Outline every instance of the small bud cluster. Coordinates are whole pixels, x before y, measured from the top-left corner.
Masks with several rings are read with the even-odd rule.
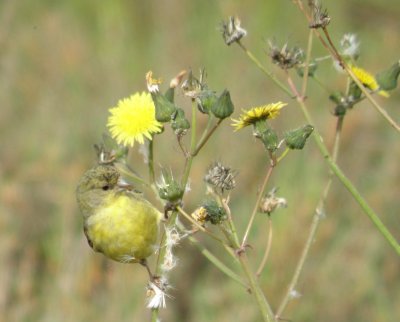
[[[215,91],[210,90],[205,82],[205,71],[204,69],[200,71],[200,75],[199,80],[194,76],[190,70],[187,80],[184,81],[182,85],[182,89],[185,95],[191,98],[196,101],[198,109],[201,113],[206,114],[210,114],[210,112],[217,118],[222,120],[228,117],[232,114],[234,110],[234,106],[231,99],[229,91],[225,89],[220,96],[217,96]]]
[[[167,171],[163,171],[160,181],[157,184],[158,192],[161,199],[166,200],[170,203],[173,204],[179,203],[183,195],[184,191],[184,189],[182,188],[180,183],[175,180],[172,174],[173,173],[168,173]]]
[[[219,205],[215,200],[211,199],[203,203],[203,205],[196,209],[191,215],[194,220],[200,224],[204,226],[206,222],[209,222],[214,225],[218,225],[219,224],[226,219],[227,216],[225,211],[224,208]]]

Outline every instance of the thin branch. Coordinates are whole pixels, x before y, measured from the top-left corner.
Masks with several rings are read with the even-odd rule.
[[[272,221],[270,216],[268,216],[268,239],[264,255],[262,260],[257,270],[256,275],[258,277],[260,276],[265,266],[269,256],[271,248],[272,242],[273,230],[272,225]]]
[[[271,176],[272,172],[274,168],[274,164],[271,163],[269,167],[266,175],[263,182],[258,194],[257,199],[255,204],[246,229],[245,232],[241,245],[242,248],[246,246],[246,244],[250,230],[251,230],[253,223],[259,207],[260,202],[263,196],[265,189],[266,186]]]
[[[265,68],[257,58],[239,41],[237,43],[239,46],[246,54],[258,67],[262,72],[266,75],[279,87],[287,94],[293,99],[293,95],[287,87],[281,82],[277,79],[275,75]]]

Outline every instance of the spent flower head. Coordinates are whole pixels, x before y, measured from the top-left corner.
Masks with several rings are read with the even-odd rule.
[[[287,206],[287,202],[285,198],[278,197],[276,196],[277,188],[273,188],[261,201],[259,207],[260,212],[269,214],[270,215],[275,209],[280,208],[286,208]]]
[[[175,77],[171,79],[170,84],[170,88],[175,88],[181,83],[183,78],[187,73],[187,71],[185,70],[183,70],[179,72]]]
[[[260,121],[265,121],[269,119],[273,119],[278,116],[281,108],[287,105],[286,103],[278,102],[277,103],[273,103],[266,105],[261,106],[252,108],[249,110],[243,110],[243,113],[239,117],[239,119],[232,119],[233,123],[231,124],[235,129],[237,131],[248,126],[253,125]]]
[[[313,20],[309,25],[309,27],[314,29],[321,28],[325,28],[330,22],[330,17],[328,14],[327,9],[323,9],[321,5],[319,4],[317,0],[313,1],[310,1],[309,4],[311,8],[313,16]]]
[[[146,295],[148,299],[147,309],[148,308],[152,309],[165,308],[166,306],[166,297],[170,297],[169,296],[166,292],[170,287],[166,278],[161,277],[159,278],[155,278],[154,281],[148,283],[147,288]]]
[[[159,92],[159,86],[162,82],[162,80],[160,79],[154,79],[153,77],[153,73],[154,72],[150,71],[146,73],[146,82],[148,90],[150,93],[154,93]]]
[[[200,71],[200,75],[199,79],[193,75],[193,74],[192,70],[189,71],[187,79],[183,81],[181,86],[182,90],[184,93],[184,95],[193,99],[196,99],[201,92],[204,88],[206,86],[204,82],[205,76],[205,71],[206,70],[202,69]]]
[[[359,49],[360,43],[357,38],[357,34],[347,33],[346,34],[345,33],[340,41],[340,45],[341,53],[343,56],[347,56],[353,59],[357,59],[359,55]]]
[[[295,67],[301,63],[302,63],[302,59],[304,55],[302,49],[297,47],[289,48],[287,42],[281,49],[273,42],[269,40],[269,55],[271,58],[273,63],[277,65],[284,70],[289,69]]]
[[[152,99],[149,93],[141,92],[143,93],[137,93],[127,98],[125,98],[119,101],[116,107],[109,109],[110,114],[107,125],[110,131],[112,137],[116,140],[118,144],[122,144],[125,146],[134,146],[135,141],[141,144],[144,144],[144,138],[151,140],[153,134],[161,132],[162,126],[155,118],[155,107]]]
[[[238,17],[234,17],[230,16],[227,22],[223,21],[221,24],[221,30],[223,38],[225,42],[228,46],[235,42],[241,41],[239,40],[247,35],[247,31],[240,26],[241,22]]]
[[[236,184],[235,180],[236,172],[229,167],[224,166],[219,162],[214,162],[209,168],[204,178],[205,182],[214,188],[219,189],[222,193],[226,190],[231,190],[235,188]]]

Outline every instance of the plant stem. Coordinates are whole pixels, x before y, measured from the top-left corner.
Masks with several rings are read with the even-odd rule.
[[[211,136],[221,123],[222,123],[223,119],[219,119],[217,123],[215,124],[211,130],[207,132],[207,134],[202,137],[199,142],[197,146],[193,152],[192,151],[192,156],[196,156],[200,150],[206,143]]]
[[[190,235],[189,239],[200,251],[204,256],[220,270],[229,277],[240,284],[241,285],[247,290],[249,291],[249,286],[244,282],[243,281],[240,276],[239,276],[223,263],[197,240],[197,239]]]
[[[222,244],[227,246],[223,240],[213,233],[211,232],[201,225],[196,221],[180,207],[178,205],[177,209],[179,212],[181,214],[189,221],[199,230],[207,234],[214,239]]]
[[[337,60],[339,63],[345,70],[352,79],[357,85],[366,97],[381,116],[385,118],[388,123],[395,129],[400,132],[400,127],[389,115],[375,100],[366,88],[361,82],[354,74],[351,69],[348,65],[341,57],[333,43],[329,34],[327,28],[323,28],[323,31],[327,39],[330,46],[328,46],[317,29],[314,29],[315,33],[325,48],[327,48],[333,58]]]
[[[255,297],[262,315],[264,321],[271,322],[275,321],[275,318],[273,312],[262,291],[252,271],[251,271],[246,252],[242,251],[239,255],[239,260],[243,270],[249,281],[251,290]]]
[[[182,187],[186,187],[188,180],[191,168],[194,155],[193,154],[196,144],[196,133],[197,129],[196,122],[196,104],[194,100],[192,100],[192,113],[191,134],[191,139],[190,152],[187,156],[187,158],[181,184],[182,184]]]
[[[237,238],[231,234],[224,230],[224,228],[220,226],[221,230],[225,235],[228,241],[236,248],[235,253],[236,254],[243,271],[248,279],[250,285],[251,293],[255,295],[256,300],[264,321],[273,322],[275,321],[274,315],[270,306],[262,291],[260,286],[253,273],[250,268],[246,252],[244,247],[243,247],[237,242]]]
[[[274,163],[271,163],[269,167],[261,187],[255,204],[246,229],[245,232],[241,245],[241,247],[245,247],[247,242],[248,236],[253,224],[256,215],[259,207],[260,202],[263,196],[264,191],[267,184],[274,168]]]
[[[377,103],[369,92],[361,82],[354,74],[351,69],[348,65],[341,57],[332,41],[329,33],[326,27],[322,29],[334,53],[336,58],[346,71],[352,79],[357,85],[373,106],[387,121],[393,128],[400,132],[400,125],[397,124],[381,106]]]
[[[331,170],[335,175],[342,183],[345,187],[350,193],[379,231],[385,238],[390,245],[396,252],[400,256],[400,246],[396,240],[383,223],[378,216],[368,204],[355,187],[352,183],[341,170],[330,156],[328,151],[322,140],[321,136],[318,130],[314,125],[314,129],[312,136],[317,145],[318,148],[328,164]],[[297,95],[297,101],[299,104],[308,123],[313,125],[315,124],[304,102],[303,98]],[[295,94],[297,89],[293,88]]]
[[[268,216],[268,239],[264,255],[259,267],[257,270],[256,275],[258,277],[260,276],[265,266],[268,259],[272,243],[273,230],[272,227],[272,221],[270,216]]]
[[[294,96],[293,95],[289,89],[281,82],[277,79],[275,75],[265,68],[257,58],[239,41],[237,43],[239,46],[246,54],[258,67],[261,71],[265,74],[279,87],[292,98]]]
[[[224,199],[219,195],[217,195],[219,201],[222,206],[227,214],[228,224],[232,235],[233,235],[234,241],[238,246],[239,244],[239,239],[237,233],[236,227],[235,226],[230,208],[228,204],[228,201]]]
[[[365,87],[358,79],[354,74],[346,63],[341,57],[332,41],[328,31],[326,27],[322,29],[329,43],[327,44],[318,29],[313,29],[315,34],[322,44],[329,52],[334,59],[338,61],[352,79],[357,85],[369,101],[382,117],[384,117],[389,124],[398,131],[400,132],[400,125],[396,123],[382,107],[377,103],[369,92]],[[296,0],[294,1],[305,16],[309,24],[312,20],[312,19],[305,10],[300,0]]]
[[[283,153],[278,157],[276,162],[277,164],[281,162],[286,156],[290,151],[290,149],[286,147]]]
[[[151,185],[154,185],[155,183],[155,179],[154,162],[154,136],[152,140],[149,140],[148,151],[148,158],[149,176]]]
[[[312,46],[313,40],[313,31],[311,30],[310,29],[309,33],[307,49],[305,64],[302,87],[301,94],[302,97],[305,97],[308,83],[309,73],[309,64],[311,57]]]
[[[308,236],[295,270],[295,272],[290,283],[287,291],[276,313],[277,318],[281,316],[283,312],[291,298],[292,294],[296,287],[306,259],[310,250],[312,244],[315,238],[316,233],[321,217],[323,217],[324,208],[324,204],[330,189],[333,177],[333,172],[331,171],[328,181],[318,203],[318,205],[314,214],[312,222]],[[340,144],[340,138],[344,117],[342,116],[338,118],[337,122],[335,140],[333,150],[333,160],[337,160],[338,153]]]
[[[161,238],[158,256],[156,262],[156,267],[154,273],[155,276],[160,276],[162,272],[161,267],[165,257],[166,253],[165,240],[166,242],[166,230],[167,230],[172,227],[175,223],[178,213],[177,211],[173,211],[168,219],[168,221],[164,230]],[[154,308],[152,309],[151,318],[151,322],[157,322],[158,320],[159,312],[159,308]]]

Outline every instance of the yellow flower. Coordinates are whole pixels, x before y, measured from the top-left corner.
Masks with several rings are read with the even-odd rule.
[[[117,106],[110,109],[111,116],[109,116],[107,125],[109,128],[112,137],[116,140],[118,144],[122,144],[125,146],[133,146],[135,141],[141,144],[144,144],[144,138],[152,139],[152,134],[160,132],[162,125],[155,118],[155,107],[150,94],[143,92],[141,93],[136,93],[128,98],[123,99],[119,101]]]
[[[358,80],[366,87],[372,91],[375,91],[379,89],[379,86],[374,76],[365,70],[361,68],[354,66],[350,66],[351,71],[352,71]],[[385,91],[382,90],[378,92],[378,94],[385,97],[389,97],[389,93]]]
[[[233,123],[231,124],[235,129],[237,131],[247,126],[252,125],[261,120],[272,119],[279,115],[279,110],[283,107],[287,105],[286,103],[279,102],[273,103],[266,105],[255,107],[247,111],[243,110],[243,111],[238,120],[232,119]]]

